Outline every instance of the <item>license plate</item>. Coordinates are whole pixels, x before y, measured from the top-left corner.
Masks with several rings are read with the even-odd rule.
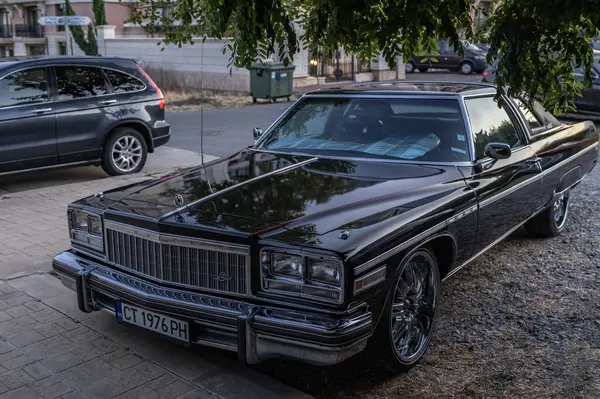
[[[172,318],[168,316],[142,308],[116,301],[116,314],[117,320],[138,326],[148,330],[153,331],[180,341],[184,341],[185,343],[189,343],[189,326],[188,322]]]

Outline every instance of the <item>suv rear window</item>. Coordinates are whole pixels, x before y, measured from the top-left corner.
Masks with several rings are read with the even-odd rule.
[[[113,70],[105,69],[104,71],[110,82],[112,86],[115,93],[122,93],[138,91],[144,90],[146,86],[142,81],[128,74],[120,72]]]

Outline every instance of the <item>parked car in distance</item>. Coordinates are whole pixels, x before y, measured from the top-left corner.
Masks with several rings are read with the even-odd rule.
[[[588,116],[597,119],[600,115],[600,55],[594,55],[594,64],[592,68],[593,77],[592,82],[592,88],[582,90],[581,96],[576,96],[574,100],[574,104],[576,108],[576,112],[584,116]],[[496,62],[490,66],[482,73],[482,82],[489,83],[493,83],[495,79],[495,73],[497,66]],[[583,84],[585,73],[585,71],[581,68],[575,68],[575,75]]]
[[[35,170],[84,165],[101,165],[109,175],[119,175],[139,172],[144,167],[147,157],[155,148],[168,142],[170,137],[170,126],[165,120],[165,105],[163,93],[142,68],[134,60],[103,57],[42,57],[0,58],[0,163],[0,175]]]
[[[483,43],[476,43],[475,46],[479,48],[481,50],[485,52],[487,52],[489,50],[490,46],[489,44]]]
[[[598,134],[592,122],[564,125],[538,105],[529,111],[520,100],[508,98],[501,109],[494,100],[496,90],[491,84],[390,82],[313,92],[303,96],[263,133],[255,128],[256,143],[232,155],[156,179],[83,198],[68,207],[71,248],[53,258],[53,269],[65,285],[75,291],[79,309],[85,313],[103,309],[115,314],[116,321],[145,328],[186,345],[199,344],[237,352],[240,359],[251,364],[275,357],[286,357],[321,365],[339,363],[368,348],[381,365],[384,360],[401,372],[421,360],[431,340],[440,311],[440,284],[523,225],[535,236],[552,237],[562,233],[568,218],[570,193],[595,166],[598,158]]]
[[[476,46],[463,40],[463,56],[459,55],[458,50],[451,45],[448,40],[438,40],[439,54],[431,54],[421,55],[413,54],[411,59],[405,65],[405,72],[412,73],[417,69],[421,72],[427,72],[429,68],[446,69],[453,71],[459,71],[463,74],[468,75],[472,74],[473,72],[482,73],[486,66],[486,52],[480,49]],[[437,60],[437,62],[433,61],[430,57]]]

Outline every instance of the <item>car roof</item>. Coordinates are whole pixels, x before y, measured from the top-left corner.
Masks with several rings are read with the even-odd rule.
[[[30,56],[4,57],[0,58],[0,70],[14,67],[16,65],[23,64],[23,65],[43,63],[56,61],[57,62],[93,62],[95,61],[100,63],[114,61],[136,61],[128,58],[114,57],[88,56],[51,56],[43,55],[41,56]]]
[[[457,97],[469,95],[488,94],[492,94],[496,93],[496,89],[494,85],[485,83],[449,82],[433,82],[421,81],[417,82],[399,81],[395,82],[387,82],[365,83],[348,86],[342,86],[316,90],[306,94],[311,95],[370,95],[383,96],[392,94],[399,95],[417,95],[436,96]]]

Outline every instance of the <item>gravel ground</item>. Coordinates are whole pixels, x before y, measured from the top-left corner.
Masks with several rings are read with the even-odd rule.
[[[569,220],[562,236],[554,239],[531,239],[522,229],[466,267],[454,277],[442,285],[441,314],[432,344],[422,362],[406,374],[394,375],[383,373],[359,356],[341,365],[328,368],[320,368],[287,361],[270,362],[260,367],[262,371],[319,398],[446,398],[479,397],[542,398],[600,398],[600,291],[597,286],[600,272],[600,170],[596,168],[572,194]]]

